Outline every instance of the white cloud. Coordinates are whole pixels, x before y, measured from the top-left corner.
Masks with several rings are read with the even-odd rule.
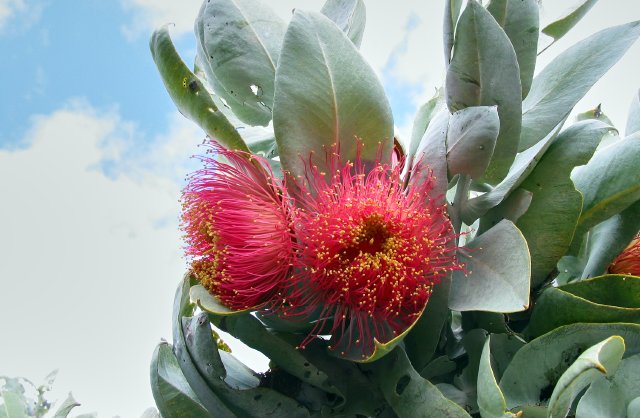
[[[26,9],[26,5],[24,0],[0,0],[0,29],[2,29],[7,22],[12,16],[18,12],[22,12]]]
[[[130,158],[128,164],[118,165],[114,176],[107,176],[99,169],[106,157],[119,161],[113,144],[124,143],[138,137],[132,124],[121,119],[115,111],[101,112],[81,101],[49,114],[37,117],[24,140],[28,148],[10,151],[0,150],[0,187],[3,203],[0,207],[0,251],[3,260],[0,264],[0,324],[4,337],[0,346],[2,374],[27,376],[36,382],[54,368],[60,369],[55,396],[61,401],[70,389],[85,406],[84,411],[99,411],[101,416],[139,416],[145,408],[153,404],[148,379],[148,367],[154,345],[162,336],[170,340],[171,308],[174,290],[185,269],[177,225],[179,185],[175,180],[176,174],[194,152],[203,135],[187,121],[172,117],[168,134],[151,140],[155,146],[147,155]]]

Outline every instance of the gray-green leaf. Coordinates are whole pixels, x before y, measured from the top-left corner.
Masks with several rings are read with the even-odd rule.
[[[573,363],[562,375],[558,381],[554,389],[548,406],[549,412],[549,417],[566,417],[575,398],[589,385],[602,374],[612,376],[615,372],[625,351],[625,344],[623,339],[619,336],[612,336],[588,349],[577,358]]]
[[[446,77],[446,91],[447,105],[452,112],[471,106],[490,106],[497,105],[500,122],[500,130],[492,160],[485,174],[486,180],[492,183],[497,183],[506,175],[515,157],[520,137],[522,98],[519,67],[514,49],[508,37],[490,13],[475,0],[470,0],[461,16],[457,27],[453,55]]]
[[[518,351],[505,371],[500,382],[500,386],[507,401],[507,408],[511,409],[517,407],[525,405],[537,405],[547,400],[543,398],[546,392],[549,397],[548,389],[554,387],[564,372],[582,352],[605,339],[615,335],[621,336],[625,341],[629,355],[636,354],[640,349],[640,325],[630,324],[608,323],[606,324],[576,324],[560,327],[530,342]]]
[[[366,8],[363,0],[327,0],[320,12],[330,19],[349,37],[356,47],[360,47],[366,23]]]
[[[198,42],[198,48],[208,80],[216,93],[225,100],[239,119],[251,125],[267,125],[272,118],[275,73],[286,26],[285,22],[264,2],[257,0],[213,0],[204,2],[195,23],[195,29]]]
[[[353,161],[356,156],[356,137],[363,141],[362,159],[373,162],[381,149],[384,161],[390,158],[393,142],[393,121],[390,107],[383,88],[374,72],[344,33],[324,15],[317,13],[296,11],[286,33],[276,75],[276,89],[274,109],[274,127],[283,169],[296,176],[305,174],[303,161],[311,160],[322,172],[326,167],[326,154],[334,145],[338,145],[343,159]]]
[[[634,95],[630,107],[625,131],[625,135],[629,136],[634,133],[640,131],[640,89]]]
[[[450,178],[457,174],[465,174],[474,179],[480,178],[487,168],[493,154],[500,127],[500,122],[496,106],[473,106],[458,111],[452,114],[449,123],[447,138],[447,156],[448,172]]]
[[[530,88],[534,73],[537,54],[539,19],[539,6],[537,0],[492,0],[487,7],[488,10],[502,27],[509,38],[514,48],[517,58],[520,71],[520,76],[522,88],[522,98],[526,97]]]
[[[166,26],[155,31],[150,39],[150,46],[152,55],[168,93],[182,114],[196,123],[213,139],[217,141],[227,148],[248,151],[247,145],[221,110],[217,107],[209,93],[198,77],[194,75],[182,60],[175,49]]]
[[[155,402],[162,416],[169,417],[202,418],[211,416],[197,398],[183,374],[176,358],[170,347],[166,342],[162,342],[156,348],[153,355],[151,366],[151,387]]]
[[[555,42],[561,38],[573,28],[587,13],[595,4],[598,0],[584,0],[583,2],[576,5],[573,9],[569,11],[562,17],[544,27],[541,32],[553,38]]]
[[[556,125],[568,115],[576,104],[605,72],[619,60],[640,35],[640,20],[626,24],[609,28],[601,31],[576,44],[559,55],[534,78],[529,94],[522,104],[522,132],[519,149],[523,150],[530,147],[546,136]]]
[[[577,189],[583,194],[584,198],[583,210],[578,223],[581,230],[586,230],[627,208],[633,203],[640,199],[640,148],[640,132],[639,132],[608,147],[595,154],[588,164],[577,169],[573,172],[572,177]]]
[[[491,364],[491,357],[490,340],[490,335],[486,340],[481,356],[477,380],[477,401],[482,418],[500,418],[517,417],[506,410],[506,402],[503,394],[499,387],[493,372]]]
[[[531,261],[526,241],[516,226],[510,220],[503,220],[492,228],[465,245],[459,252],[459,260],[465,264],[466,275],[461,272],[454,272],[452,286],[449,301],[449,307],[454,310],[463,311],[477,310],[506,313],[526,310],[529,304],[530,270]]]

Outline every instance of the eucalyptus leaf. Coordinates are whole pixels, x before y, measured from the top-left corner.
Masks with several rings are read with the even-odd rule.
[[[445,64],[448,68],[451,58],[451,52],[453,48],[455,31],[458,20],[463,2],[463,0],[445,0],[445,8],[443,20],[443,42],[445,58]]]
[[[640,381],[637,379],[640,374],[640,355],[635,354],[622,360],[616,372],[613,376],[602,376],[595,381],[591,385],[580,401],[577,408],[576,413],[579,418],[619,417],[638,417],[630,412],[635,399],[640,395]]]
[[[516,353],[526,344],[524,340],[518,336],[512,333],[513,334],[495,334],[491,336],[491,352],[493,372],[497,380],[499,381]]]
[[[162,342],[156,348],[153,355],[151,366],[151,386],[154,399],[159,410],[162,416],[169,417],[199,418],[212,417],[200,402],[182,373],[181,369],[175,356],[170,347],[166,342]]]
[[[636,132],[640,131],[640,89],[634,95],[632,101],[629,111],[628,117],[625,130],[625,134],[628,136]]]
[[[309,417],[309,411],[294,400],[274,390],[267,388],[257,387],[260,381],[251,370],[245,367],[227,367],[238,363],[228,359],[226,365],[221,367],[222,361],[216,344],[212,337],[210,323],[205,312],[196,317],[190,318],[182,318],[182,324],[185,337],[186,348],[198,370],[213,392],[238,416],[245,416],[266,418]],[[232,356],[228,352],[225,356]]]
[[[72,409],[81,405],[73,397],[70,392],[67,397],[56,411],[53,418],[67,418]]]
[[[576,104],[605,72],[619,60],[640,35],[640,21],[637,21],[603,30],[583,40],[561,53],[534,78],[530,92],[522,104],[522,134],[520,140],[520,151],[529,148],[548,135],[559,122],[566,118]]]
[[[366,7],[363,0],[327,0],[321,10],[321,12],[335,23],[351,40],[356,47],[360,47],[366,23]]]
[[[560,326],[575,323],[611,323],[615,322],[636,323],[640,324],[640,278],[614,275],[607,275],[568,284],[563,286],[547,288],[538,299],[532,313],[527,333],[535,338]]]
[[[443,109],[444,99],[442,89],[438,89],[435,95],[419,108],[414,120],[408,152],[408,157],[410,160],[416,155],[422,139],[428,127],[438,113]]]
[[[458,111],[452,114],[449,123],[447,138],[447,156],[448,172],[450,178],[457,174],[465,174],[474,179],[478,179],[483,175],[491,160],[500,128],[500,122],[496,106],[473,106]]]
[[[266,3],[258,0],[211,0],[204,3],[196,20],[195,27],[201,61],[208,79],[216,94],[223,98],[240,120],[251,125],[267,125],[271,119],[271,110],[273,106],[274,84],[276,68],[286,24]]]
[[[531,261],[526,241],[516,226],[510,220],[503,220],[495,226],[465,245],[459,252],[459,261],[465,263],[465,272],[454,272],[449,302],[450,309],[461,311],[467,311],[478,310],[504,313],[521,311],[527,309],[529,305],[530,267]],[[509,253],[509,258],[503,255]]]
[[[520,76],[522,88],[522,97],[525,98],[529,91],[534,73],[537,55],[539,20],[539,5],[537,0],[491,0],[487,8],[507,34],[515,50],[520,71]]]
[[[383,88],[372,69],[366,62],[349,39],[324,15],[296,10],[286,33],[276,75],[276,87],[274,111],[274,127],[283,169],[295,176],[305,176],[304,161],[310,160],[322,171],[326,171],[326,153],[331,151],[331,146],[338,145],[343,161],[356,159],[357,137],[363,142],[362,157],[363,161],[375,161],[377,155],[382,155],[383,161],[389,161],[393,144],[393,121],[390,107]]]
[[[423,166],[428,168],[433,178],[433,188],[431,192],[431,197],[444,202],[448,184],[447,166],[446,159],[446,139],[450,114],[446,108],[437,112],[429,124],[418,146],[415,157],[416,161],[415,165]],[[409,181],[414,182],[426,181],[424,176],[430,174],[423,171],[422,176],[412,175]]]
[[[329,384],[327,375],[307,361],[298,349],[269,331],[254,317],[248,314],[227,316],[222,318],[222,327],[233,336],[239,339],[248,346],[265,354],[277,365],[292,375],[309,384],[330,393],[340,395],[336,388]]]
[[[587,242],[586,257],[587,261],[580,278],[585,278],[597,276],[605,273],[608,267],[612,262],[626,247],[631,241],[640,229],[640,200],[619,213],[597,225],[589,232],[589,238]]]
[[[197,76],[193,74],[179,56],[171,40],[167,27],[165,26],[153,32],[150,42],[151,52],[164,84],[170,96],[182,114],[197,124],[213,139],[217,141],[227,148],[248,151],[247,145],[227,118],[214,102],[212,97]]]
[[[327,408],[324,412],[340,416],[344,415],[357,414],[368,416],[379,416],[386,408],[386,402],[379,388],[370,380],[356,363],[330,356],[327,351],[326,343],[315,339],[302,353],[307,359],[329,376],[329,381],[343,394],[342,403]]]
[[[463,409],[447,398],[439,391],[437,387],[421,377],[413,368],[404,351],[400,348],[396,348],[388,355],[377,361],[363,366],[371,378],[380,388],[385,398],[399,418],[425,418],[437,416],[456,418],[471,417]]]
[[[6,391],[2,390],[4,391],[0,391],[0,397],[3,401],[3,403],[0,407],[0,417],[5,418],[28,418],[26,407],[21,397],[16,393],[12,391]]]
[[[492,369],[491,362],[490,335],[484,344],[479,366],[477,381],[477,399],[480,413],[483,418],[500,418],[515,417],[518,416],[506,410],[506,402],[495,377]]]
[[[227,307],[216,297],[209,292],[205,287],[200,284],[192,286],[189,290],[189,297],[192,303],[196,305],[203,310],[216,315],[228,315],[241,314],[246,312],[246,310],[238,311],[234,311]]]
[[[533,193],[523,188],[518,188],[511,193],[508,197],[499,204],[491,209],[481,218],[477,233],[482,234],[504,219],[508,219],[515,224],[526,212],[530,205],[533,197]]]
[[[446,93],[447,105],[452,112],[473,106],[490,106],[497,105],[500,122],[500,131],[491,162],[485,174],[485,181],[495,184],[504,178],[513,162],[517,151],[520,137],[522,100],[522,93],[518,63],[514,49],[508,37],[490,13],[475,0],[469,0],[457,26],[453,55],[446,77]]]
[[[627,417],[632,418],[639,418],[640,416],[640,396],[636,398],[630,403],[629,403],[627,411]]]
[[[440,283],[435,286],[425,309],[420,318],[416,323],[411,331],[404,340],[405,350],[414,368],[419,371],[424,369],[432,358],[436,351],[437,347],[443,327],[450,315],[448,307],[448,301],[451,284],[451,279],[450,275],[441,279]]]
[[[235,414],[227,406],[212,390],[202,372],[212,369],[216,371],[218,380],[225,378],[226,374],[224,366],[218,356],[212,356],[207,359],[207,368],[199,368],[187,347],[187,340],[184,330],[184,323],[183,319],[192,317],[195,311],[196,305],[190,301],[189,292],[191,286],[195,284],[195,279],[190,274],[186,274],[178,287],[174,298],[173,315],[173,325],[172,329],[174,346],[173,351],[178,361],[182,373],[199,400],[208,413],[217,418],[233,418]],[[201,347],[203,351],[207,347]],[[162,409],[158,405],[162,414]]]
[[[587,13],[596,3],[599,0],[585,0],[576,5],[573,9],[569,10],[566,14],[555,21],[549,24],[542,29],[541,32],[553,38],[554,43],[568,33]]]
[[[612,336],[588,349],[577,358],[574,362],[562,375],[558,381],[553,391],[549,404],[549,417],[566,417],[575,398],[588,386],[602,374],[611,377],[615,372],[621,360],[625,350],[625,346],[624,339],[619,336]]]
[[[640,352],[640,325],[619,323],[597,324],[586,324],[582,323],[559,327],[540,337],[533,340],[516,352],[500,381],[500,386],[507,401],[507,408],[511,409],[527,405],[532,406],[539,405],[548,401],[556,384],[562,375],[580,354],[592,346],[612,336],[619,336],[623,338],[628,349],[627,354],[632,355]]]
[[[577,123],[562,132],[549,148],[531,173],[522,183],[520,187],[533,193],[532,201],[526,213],[518,219],[516,224],[526,238],[531,255],[531,274],[532,286],[536,287],[543,282],[554,269],[559,259],[565,255],[570,246],[582,209],[582,194],[575,188],[570,176],[573,168],[587,163],[594,153],[603,136],[610,132],[611,127],[597,120],[587,120]]]
[[[488,210],[498,205],[523,182],[535,167],[541,157],[546,151],[556,137],[562,126],[558,126],[555,131],[551,132],[547,137],[537,143],[536,145],[517,155],[505,179],[488,192],[473,198],[465,201],[461,211],[464,222],[469,225],[473,224],[475,220],[487,213]]]
[[[636,169],[640,164],[640,133],[636,133],[600,151],[590,160],[588,164],[575,170],[571,175],[576,187],[584,195],[584,205],[578,224],[582,231],[587,230],[599,223],[620,212],[635,202],[640,199],[640,171]]]

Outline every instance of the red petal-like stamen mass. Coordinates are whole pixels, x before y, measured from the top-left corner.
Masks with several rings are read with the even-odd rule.
[[[290,271],[293,261],[292,211],[281,184],[274,177],[267,164],[257,157],[243,152],[225,150],[214,144],[210,150],[227,159],[229,163],[220,162],[209,156],[201,157],[205,167],[190,176],[188,185],[183,192],[183,228],[186,234],[187,254],[192,260],[192,268],[198,280],[228,307],[235,310],[256,308],[272,300],[279,290]]]
[[[463,269],[455,258],[455,236],[444,206],[438,206],[428,193],[433,189],[432,176],[416,176],[427,180],[411,183],[407,188],[401,176],[401,164],[393,168],[379,162],[367,171],[359,157],[353,162],[340,163],[339,153],[335,152],[328,158],[329,174],[322,173],[315,167],[308,168],[306,184],[297,184],[296,202],[301,209],[295,224],[299,245],[296,269],[286,293],[285,316],[308,317],[321,306],[320,319],[312,332],[301,345],[305,345],[318,334],[330,334],[332,347],[341,351],[351,350],[353,345],[366,357],[374,351],[374,341],[388,342],[415,322],[423,310],[435,284],[451,271]],[[331,329],[324,326],[333,318]]]
[[[626,248],[612,263],[608,268],[608,272],[614,274],[626,274],[636,276],[640,276],[640,233],[636,235],[636,236]]]

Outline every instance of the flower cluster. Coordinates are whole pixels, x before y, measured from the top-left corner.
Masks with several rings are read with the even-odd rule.
[[[423,180],[409,182],[402,174],[402,163],[384,164],[380,158],[365,165],[359,153],[355,161],[343,161],[337,148],[327,152],[325,173],[309,161],[306,165],[306,176],[302,179],[282,181],[275,177],[264,160],[246,153],[213,147],[219,158],[203,157],[204,168],[192,175],[183,195],[183,223],[193,270],[199,281],[226,306],[235,310],[259,310],[288,320],[308,322],[310,330],[301,347],[320,335],[331,335],[331,348],[342,352],[355,349],[365,358],[374,351],[375,342],[388,342],[409,328],[422,313],[434,286],[446,275],[461,268],[455,257],[455,236],[444,206],[429,195],[433,187],[431,175],[417,166],[412,176]]]
[[[636,276],[640,276],[640,232],[635,237],[622,253],[618,255],[609,267],[607,272],[614,274],[624,274]]]

